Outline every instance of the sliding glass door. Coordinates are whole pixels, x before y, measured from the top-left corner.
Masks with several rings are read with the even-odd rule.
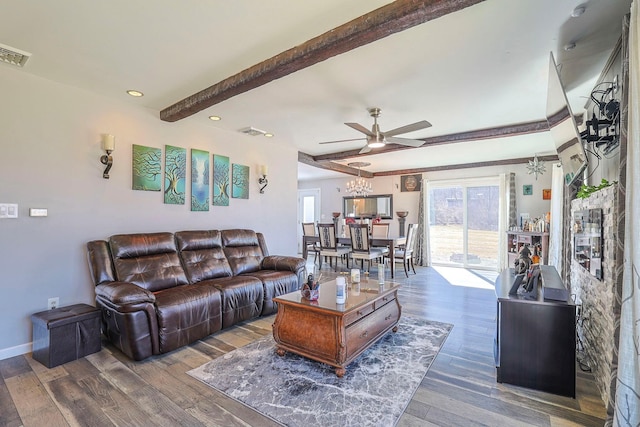
[[[441,181],[428,183],[427,199],[428,215],[427,219],[430,256],[431,263],[437,265],[450,265],[471,268],[497,270],[499,263],[499,226],[500,192],[499,177],[458,181]]]

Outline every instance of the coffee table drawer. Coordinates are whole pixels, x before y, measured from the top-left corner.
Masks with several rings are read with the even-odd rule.
[[[381,309],[375,311],[371,314],[346,328],[347,360],[357,355],[378,339],[380,335],[384,333],[399,321],[400,313],[399,306],[395,303],[385,304]]]
[[[385,296],[374,301],[374,309],[377,310],[381,308],[381,307],[394,300],[395,299],[395,295],[391,295]]]
[[[373,312],[375,308],[374,306],[374,301],[352,312],[345,314],[344,318],[344,322],[345,326],[348,326],[362,318],[363,318]]]

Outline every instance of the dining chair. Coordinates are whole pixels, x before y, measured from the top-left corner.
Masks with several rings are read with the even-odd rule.
[[[311,222],[312,223],[302,223],[303,233],[304,236],[315,236],[316,234],[315,223]],[[307,255],[310,251],[314,253],[314,264],[316,263],[320,249],[318,242],[315,242],[311,244],[307,244]]]
[[[317,226],[318,230],[320,249],[319,253],[320,257],[319,263],[319,267],[322,268],[323,257],[330,257],[330,266],[332,263],[332,259],[336,257],[336,263],[334,271],[337,271],[338,260],[344,255],[348,255],[350,251],[350,248],[345,246],[339,246],[337,241],[335,225],[332,223],[319,223]],[[347,268],[349,267],[349,260],[348,257],[346,258]]]
[[[387,247],[372,247],[370,244],[370,240],[368,226],[367,224],[350,224],[351,250],[351,258],[355,260],[359,259],[361,262],[361,268],[364,268],[364,260],[368,260],[368,270],[370,270],[371,260],[382,258],[390,252]]]
[[[394,253],[392,262],[402,260],[405,273],[408,279],[408,271],[409,266],[416,275],[413,258],[417,232],[418,224],[409,224],[408,227],[406,240],[404,248],[396,250]]]
[[[387,238],[389,235],[389,228],[390,224],[388,223],[373,223],[371,226],[371,237],[374,238],[378,237],[383,238]]]

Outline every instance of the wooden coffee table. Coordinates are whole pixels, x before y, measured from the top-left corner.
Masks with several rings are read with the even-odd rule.
[[[288,351],[333,366],[338,377],[343,377],[346,366],[391,329],[395,332],[402,312],[397,296],[399,284],[387,281],[384,285],[379,285],[376,280],[365,279],[360,284],[351,286],[345,304],[336,304],[336,295],[335,280],[320,285],[320,298],[316,301],[310,301],[302,298],[300,291],[282,295],[273,299],[279,305],[273,328],[273,335],[277,346],[276,351],[281,357]]]

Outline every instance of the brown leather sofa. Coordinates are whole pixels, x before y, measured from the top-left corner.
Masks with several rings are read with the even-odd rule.
[[[305,277],[305,260],[301,258],[269,255],[263,234],[249,230],[234,229],[230,230],[207,230],[113,235],[109,239],[92,241],[87,244],[89,265],[96,288],[96,304],[102,311],[102,332],[113,344],[132,359],[141,360],[154,355],[168,352],[240,322],[259,316],[269,315],[277,310],[273,297],[300,289]]]

